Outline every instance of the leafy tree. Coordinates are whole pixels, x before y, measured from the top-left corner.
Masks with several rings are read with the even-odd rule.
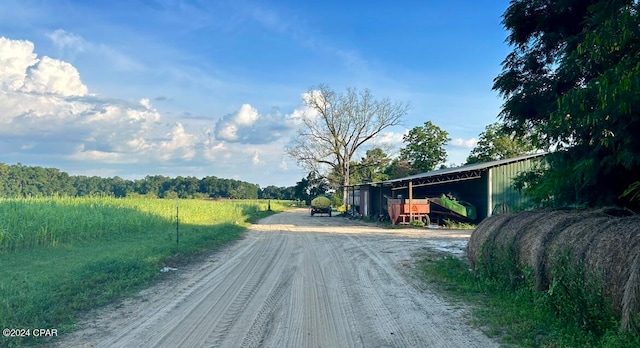
[[[392,161],[387,154],[380,148],[374,148],[366,151],[366,155],[362,158],[360,162],[355,165],[355,172],[361,182],[377,182],[389,179],[389,175],[385,171]]]
[[[312,199],[318,196],[326,193],[330,188],[330,186],[326,178],[322,177],[316,172],[311,171],[306,178],[301,179],[301,181],[297,182],[294,188],[294,193],[296,199],[304,200],[308,206]]]
[[[514,49],[503,62],[503,72],[494,80],[494,87],[505,99],[501,115],[508,129],[516,131],[518,135],[531,134],[535,145],[545,149],[557,149],[548,158],[548,167],[541,172],[542,181],[550,184],[539,187],[546,192],[537,194],[555,205],[574,204],[600,205],[626,202],[617,200],[627,190],[628,195],[633,194],[634,182],[640,181],[640,138],[637,131],[640,127],[640,35],[640,2],[631,0],[567,0],[563,1],[543,0],[512,0],[503,17],[503,23],[509,32],[508,41]]]
[[[343,201],[347,196],[347,187],[350,183],[352,159],[359,149],[378,134],[388,128],[399,124],[408,111],[408,105],[401,103],[393,103],[387,99],[375,99],[369,90],[359,91],[350,87],[344,94],[339,94],[325,85],[311,89],[304,101],[309,110],[302,118],[303,124],[286,152],[300,164],[318,173],[327,172],[324,168],[333,168],[339,175],[340,183],[343,187]]]
[[[261,189],[259,197],[263,199],[285,199],[285,188],[272,185],[271,185]]]
[[[389,179],[395,179],[404,177],[418,173],[418,171],[412,167],[410,163],[406,160],[395,158],[391,163],[385,170],[385,174],[387,175]]]
[[[499,123],[494,123],[487,126],[484,131],[479,136],[478,142],[467,159],[466,163],[468,164],[498,160],[511,158],[527,154],[531,154],[535,149],[529,138],[524,136],[516,136],[515,132],[510,133],[504,129],[503,125]]]
[[[448,157],[444,146],[451,140],[448,133],[432,123],[431,121],[426,121],[423,126],[413,127],[408,134],[404,135],[403,140],[407,145],[400,150],[400,159],[408,162],[412,168],[420,172],[426,172],[434,170],[438,164],[444,163]]]

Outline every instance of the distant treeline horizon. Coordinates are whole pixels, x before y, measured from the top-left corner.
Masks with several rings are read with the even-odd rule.
[[[27,166],[20,163],[12,165],[0,163],[0,197],[9,198],[48,196],[72,196],[77,197],[103,195],[118,197],[141,196],[160,198],[218,198],[241,199],[272,199],[291,200],[296,199],[293,187],[283,187],[269,186],[262,188],[256,184],[233,179],[226,179],[209,176],[200,179],[190,176],[185,177],[179,176],[173,178],[160,175],[149,175],[141,179],[129,180],[118,177],[107,177],[75,175],[71,175],[56,168],[47,168],[36,166]]]

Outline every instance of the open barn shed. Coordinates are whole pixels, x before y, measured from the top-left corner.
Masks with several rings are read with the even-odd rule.
[[[401,198],[411,205],[410,200],[417,199],[441,197],[442,193],[469,203],[476,208],[476,218],[472,220],[476,223],[491,215],[494,210],[517,210],[526,206],[528,199],[512,187],[513,178],[521,172],[529,170],[534,164],[542,159],[546,155],[542,153],[489,162],[472,164],[451,168],[442,169],[391,180],[354,185],[350,187],[350,201],[356,195],[358,199],[357,210],[361,216],[375,217],[387,211],[387,200]]]

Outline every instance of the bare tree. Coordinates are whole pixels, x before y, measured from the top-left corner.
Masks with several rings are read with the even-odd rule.
[[[349,183],[351,159],[361,147],[385,129],[400,124],[409,109],[409,105],[402,103],[393,103],[388,99],[375,99],[369,90],[359,91],[353,88],[348,88],[344,94],[339,94],[324,84],[311,89],[304,101],[308,109],[302,117],[303,126],[301,126],[286,151],[293,158],[301,165],[321,173],[327,173],[331,169],[338,174],[340,184],[343,188],[343,204],[347,199],[347,187]]]

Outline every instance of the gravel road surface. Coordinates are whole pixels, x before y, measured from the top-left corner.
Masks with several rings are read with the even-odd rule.
[[[298,209],[269,217],[252,226],[243,238],[198,264],[171,272],[166,281],[140,293],[137,297],[89,314],[77,331],[58,342],[59,347],[484,347],[499,346],[478,330],[465,324],[467,314],[464,309],[448,303],[430,291],[428,285],[421,284],[412,271],[412,254],[418,251],[435,249],[461,253],[469,237],[470,231],[427,229],[384,229],[339,217],[310,216],[308,210]]]

